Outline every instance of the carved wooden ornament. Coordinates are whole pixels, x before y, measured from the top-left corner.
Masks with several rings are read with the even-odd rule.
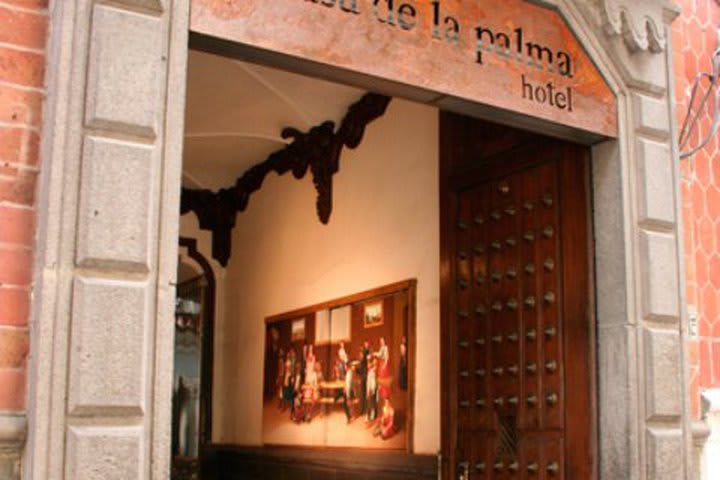
[[[339,170],[339,161],[343,148],[355,149],[360,145],[367,125],[384,114],[390,102],[391,97],[369,93],[349,108],[336,132],[334,122],[326,121],[304,133],[294,128],[285,128],[281,134],[284,139],[294,139],[289,145],[273,153],[263,162],[252,167],[238,178],[234,186],[214,192],[206,189],[199,190],[182,188],[181,213],[196,212],[201,229],[212,231],[212,256],[222,265],[226,267],[231,254],[231,234],[236,222],[236,215],[247,208],[251,194],[260,189],[266,176],[271,172],[281,175],[291,171],[295,178],[302,179],[310,169],[317,194],[316,207],[319,219],[324,224],[328,223],[332,210],[332,178]]]

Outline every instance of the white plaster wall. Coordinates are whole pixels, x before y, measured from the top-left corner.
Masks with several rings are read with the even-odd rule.
[[[269,175],[260,191],[252,196],[247,211],[239,215],[233,238],[233,251],[226,278],[226,325],[219,326],[222,357],[219,362],[223,377],[215,380],[224,384],[223,398],[215,402],[218,431],[213,434],[219,442],[246,445],[261,445],[262,369],[264,358],[264,319],[268,316],[410,278],[418,279],[417,312],[417,351],[415,453],[434,454],[440,447],[439,270],[438,113],[434,108],[394,98],[385,116],[368,126],[363,143],[356,151],[344,151],[334,185],[334,210],[328,226],[319,223],[315,210],[315,194],[310,175],[299,182],[289,174],[283,177]]]

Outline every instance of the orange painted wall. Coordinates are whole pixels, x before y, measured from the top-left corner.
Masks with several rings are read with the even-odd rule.
[[[0,411],[18,412],[25,410],[26,394],[26,362],[29,349],[28,324],[31,297],[33,252],[36,220],[36,186],[39,169],[39,146],[42,104],[45,96],[44,85],[48,23],[48,0],[0,0]]]
[[[681,180],[687,290],[687,301],[691,312],[696,311],[698,316],[698,337],[689,341],[690,363],[691,405],[693,416],[698,419],[700,412],[700,390],[720,387],[720,135],[716,136],[704,149],[688,160],[681,161]],[[720,4],[715,0],[675,0],[682,8],[682,13],[673,26],[673,39],[678,123],[683,121],[694,79],[699,72],[711,72],[712,53],[718,46],[717,31],[720,26]],[[706,112],[702,118],[700,129],[703,137],[711,126],[710,114]]]

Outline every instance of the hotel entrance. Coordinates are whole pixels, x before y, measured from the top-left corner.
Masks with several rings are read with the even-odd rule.
[[[198,450],[205,478],[247,478],[284,478],[294,471],[313,478],[324,471],[370,478],[436,478],[439,469],[446,478],[593,478],[595,469],[593,393],[594,359],[589,231],[589,150],[581,145],[447,111],[433,106],[207,52],[191,51],[189,62],[180,236],[194,239],[198,253],[207,259],[217,286],[213,296],[215,339],[207,370],[213,378],[194,381],[214,386],[206,403],[213,420]],[[175,381],[174,399],[183,397]],[[173,479],[186,479],[178,468]]]
[[[423,35],[410,26],[411,9],[375,2],[369,18],[355,8],[306,3],[282,53],[272,54],[258,47],[276,46],[277,38],[260,39],[259,25],[272,9],[258,4],[250,23],[219,38],[212,35],[213,21],[199,5],[190,42],[180,235],[198,238],[216,269],[220,291],[214,363],[212,432],[201,453],[208,478],[286,478],[293,476],[413,479],[592,478],[596,476],[595,346],[590,233],[590,147],[586,146],[617,132],[613,98],[580,46],[539,37],[541,29],[485,23],[474,30],[474,53],[468,63],[466,43],[453,44],[453,13],[431,9],[433,19],[446,15],[444,35],[426,31],[455,68],[442,85],[424,85],[466,95],[470,100],[384,80],[382,76],[416,84],[419,64],[405,71],[367,62],[353,42],[343,57],[348,70],[301,59],[308,45],[296,43],[312,17],[321,36],[324,22],[331,20],[380,26],[383,35]],[[542,17],[547,27],[568,36],[569,30],[554,17]],[[411,36],[406,47],[422,58],[428,54]],[[499,84],[508,90],[501,96],[490,95]],[[525,115],[529,110],[543,119],[531,123]],[[374,77],[353,72],[360,65]]]
[[[658,36],[670,14],[655,2],[591,2],[507,0],[503,2],[347,0],[121,0],[110,2],[59,2],[58,70],[48,115],[53,141],[47,180],[48,220],[39,234],[48,244],[42,264],[32,417],[44,419],[28,441],[28,468],[33,478],[168,479],[176,456],[175,474],[226,479],[626,479],[686,479],[689,429],[684,407],[676,186],[664,40]],[[199,319],[197,299],[178,303],[178,237],[193,239],[215,282],[214,295],[202,296],[213,317]],[[193,367],[173,377],[175,339],[192,348]],[[610,6],[631,4],[636,18]],[[187,301],[198,292],[179,292]]]
[[[439,108],[230,57],[194,50],[189,55],[179,235],[193,241],[198,255],[206,259],[215,285],[213,297],[204,303],[213,306],[213,343],[202,343],[200,378],[190,378],[194,384],[209,386],[202,418],[208,421],[197,450],[199,461],[175,455],[172,480],[191,478],[266,479],[300,477],[319,478],[328,472],[365,478],[436,478],[440,406],[439,315]],[[187,379],[173,383],[174,411],[181,411]],[[176,351],[176,366],[184,352]]]

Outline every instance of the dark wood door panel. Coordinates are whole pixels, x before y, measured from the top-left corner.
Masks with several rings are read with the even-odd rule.
[[[482,133],[483,122],[449,114],[441,114],[441,275],[443,354],[442,429],[445,478],[507,478],[590,479],[594,477],[594,349],[590,285],[587,183],[588,151],[582,147],[518,132],[498,136],[503,140],[483,149],[474,143],[493,140],[480,134],[474,139],[469,132]]]

